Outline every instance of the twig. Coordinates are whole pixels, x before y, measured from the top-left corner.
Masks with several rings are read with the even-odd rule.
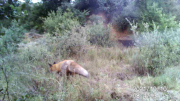
[[[44,100],[45,101],[46,101],[49,93],[49,89],[45,95]]]
[[[6,82],[6,87],[7,85],[6,90],[6,92],[8,97],[8,101],[10,101],[9,93],[8,89],[9,87],[9,83],[8,78],[6,74],[6,70],[3,69],[3,66],[1,69],[4,75]],[[4,101],[6,95],[5,92],[2,100]],[[3,62],[4,65],[4,60],[2,60]]]

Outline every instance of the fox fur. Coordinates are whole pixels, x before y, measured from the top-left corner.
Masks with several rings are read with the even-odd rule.
[[[88,70],[86,70],[81,66],[72,60],[65,60],[58,63],[55,63],[51,65],[52,64],[49,64],[50,68],[50,71],[56,71],[57,73],[61,72],[62,74],[67,76],[72,75],[78,74],[84,76],[85,77],[89,77],[89,73],[86,71]]]

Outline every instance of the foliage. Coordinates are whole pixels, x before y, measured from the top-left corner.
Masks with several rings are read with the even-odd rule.
[[[112,20],[112,17],[116,16],[122,13],[123,10],[127,7],[133,3],[133,0],[76,0],[75,4],[75,8],[82,10],[89,10],[91,14],[93,14],[104,13],[106,16],[108,20],[108,22]]]
[[[11,26],[11,24],[12,20],[16,20],[17,21],[21,18],[25,16],[27,14],[27,10],[25,8],[26,5],[24,4],[22,4],[16,0],[8,0],[8,2],[7,2],[4,0],[1,2],[0,0],[0,26],[2,26],[6,28],[9,28],[7,27]],[[0,29],[0,32],[2,32],[2,29]]]
[[[112,22],[113,26],[116,30],[121,31],[125,31],[129,26],[128,22],[124,19],[127,18],[134,20],[137,20],[140,16],[138,7],[135,4],[135,0],[76,0],[75,7],[78,9],[83,10],[87,10],[87,8],[90,12],[90,14],[104,14],[106,18],[106,23]]]
[[[7,19],[14,18],[15,15],[13,14],[15,13],[14,10],[15,12],[14,6],[18,6],[19,5],[17,1],[15,0],[16,1],[12,0],[8,0],[8,2],[4,0],[5,1],[0,1],[0,9],[1,7],[0,12],[0,19]]]
[[[0,55],[3,56],[11,53],[12,52],[16,51],[17,47],[18,47],[17,43],[18,43],[22,40],[23,36],[23,35],[25,32],[24,28],[21,26],[20,27],[16,21],[13,21],[11,24],[11,28],[10,26],[7,30],[7,28],[3,28],[3,33],[4,31],[5,35],[1,36],[0,41],[0,48],[1,46],[0,51]]]
[[[24,3],[18,2],[17,0],[13,1],[14,0],[9,0],[7,1],[12,1],[11,3],[7,2],[2,2],[2,6],[0,12],[0,20],[4,20],[6,19],[10,20],[10,22],[14,19],[20,22],[21,25],[25,27],[25,28],[29,30],[34,29],[38,30],[41,34],[44,31],[42,25],[43,27],[43,22],[41,18],[42,17],[47,17],[49,12],[52,11],[56,12],[56,11],[58,7],[63,5],[64,2],[70,3],[70,0],[62,0],[60,1],[56,0],[50,1],[44,0],[43,2],[34,4],[28,0]],[[11,24],[7,25],[6,23],[7,27],[5,26],[6,28]]]
[[[113,46],[113,42],[110,38],[110,28],[111,26],[109,25],[105,26],[103,22],[103,21],[96,19],[95,21],[94,19],[94,22],[91,22],[93,23],[86,26],[87,31],[86,29],[88,36],[88,41],[92,44],[98,45],[99,46],[106,47]]]
[[[94,24],[92,23],[98,24],[100,22],[105,23],[105,19],[101,16],[95,15],[94,14],[90,16],[88,20],[87,24]]]
[[[75,8],[74,5],[73,5],[69,3],[62,3],[64,4],[60,7],[64,13],[65,11],[66,13],[67,9],[71,9],[70,10],[73,14],[74,16],[78,18],[78,20],[81,25],[85,25],[86,21],[86,17],[89,15],[89,11],[87,10],[85,10],[81,11]]]
[[[25,16],[21,17],[19,21],[20,25],[24,26],[24,28],[26,28],[28,30],[34,29],[37,30],[41,33],[44,31],[43,26],[43,19],[42,21],[41,17],[45,17],[47,16],[46,11],[46,9],[44,9],[44,5],[40,3],[33,4],[29,3],[26,3],[26,7],[25,9],[27,10],[27,14]]]
[[[139,7],[136,5],[135,0],[134,1],[130,1],[126,3],[126,6],[124,6],[122,11],[118,13],[119,12],[115,12],[115,14],[112,18],[112,22],[113,26],[116,30],[120,32],[125,32],[123,31],[129,30],[130,26],[126,19],[127,17],[130,21],[134,21],[137,22],[141,16],[139,12],[140,12]]]
[[[85,47],[88,45],[87,36],[85,29],[85,28],[78,26],[73,28],[71,29],[73,30],[66,32],[67,33],[63,35],[56,38],[55,40],[55,44],[51,46],[51,49],[54,49],[57,54],[63,57],[68,57],[72,56],[77,55],[85,50]]]
[[[49,0],[51,1],[47,0],[41,0],[43,1],[43,5],[46,10],[46,15],[51,11],[56,11],[59,9],[57,8],[63,5],[63,3],[67,2],[65,3],[70,3],[71,0]]]
[[[44,77],[39,77],[43,75],[45,76],[46,71],[42,68],[41,67],[43,67],[42,62],[38,62],[44,60],[44,63],[46,63],[45,59],[50,59],[52,55],[53,54],[49,54],[45,47],[38,47],[34,48],[30,47],[32,48],[26,48],[21,51],[21,53],[11,54],[7,55],[2,59],[1,58],[0,64],[1,64],[3,59],[5,65],[1,65],[1,68],[3,68],[3,70],[6,70],[6,75],[8,76],[9,86],[9,92],[11,100],[19,100],[36,99],[34,98],[39,99],[37,93],[43,92],[41,93],[43,93],[46,88],[47,85],[50,85],[50,83],[42,83],[47,81],[45,80],[44,82]],[[5,85],[5,81],[4,77],[0,71],[1,80],[0,83],[3,90],[2,92],[5,92],[7,86]],[[3,95],[1,93],[0,97],[2,98]],[[34,70],[38,70],[38,72],[34,72]],[[51,83],[54,83],[54,80],[52,80]],[[38,68],[36,68],[36,67],[40,66],[42,66]],[[46,67],[45,65],[44,68]]]
[[[44,18],[44,29],[51,34],[56,35],[64,35],[67,31],[72,29],[74,27],[78,25],[79,25],[79,23],[77,19],[72,12],[68,9],[67,8],[67,12],[64,12],[64,14],[60,8],[56,11],[58,12],[56,13],[52,11],[53,12],[49,13],[47,18]]]
[[[180,4],[179,0],[151,0],[151,2],[155,2],[159,4],[157,5],[162,8],[164,13],[166,14],[170,14],[174,16],[176,16],[176,20],[179,21],[180,21],[180,14],[177,12],[180,12],[180,8],[179,4]]]
[[[163,13],[163,9],[162,8],[158,8],[158,5],[155,3],[151,4],[153,5],[149,5],[148,4],[147,9],[144,13],[143,11],[142,18],[139,22],[140,23],[139,25],[139,29],[137,30],[141,31],[145,31],[144,28],[143,22],[144,23],[148,23],[149,25],[149,29],[152,30],[154,29],[154,23],[157,27],[158,26],[159,29],[158,30],[162,31],[166,29],[167,27],[167,29],[171,28],[175,28],[179,25],[178,24],[175,20],[176,18],[175,16],[171,16],[167,14]]]
[[[11,24],[11,20],[7,19],[3,19],[5,20],[0,20],[0,27],[1,27],[3,27],[8,28]],[[4,33],[2,29],[2,28],[0,29],[0,33]]]
[[[130,59],[131,61],[130,63],[136,68],[140,75],[141,74],[145,74],[149,73],[155,75],[161,73],[163,69],[169,66],[173,66],[177,65],[180,61],[180,56],[179,58],[180,50],[180,33],[179,35],[180,30],[178,27],[178,29],[169,31],[159,32],[158,32],[156,28],[154,31],[150,32],[146,32],[139,34],[137,31],[135,34],[135,44],[137,47],[137,48],[133,53],[133,54]],[[148,27],[144,28],[148,31]]]
[[[113,22],[113,25],[117,31],[122,31],[122,32],[128,29],[129,27],[129,23],[124,19],[127,18],[132,21],[132,20],[139,23],[139,29],[137,30],[144,31],[142,22],[143,23],[149,23],[150,27],[150,29],[151,31],[153,26],[153,22],[157,25],[159,25],[159,30],[163,31],[166,27],[169,28],[175,28],[177,27],[176,16],[178,16],[178,10],[180,10],[178,5],[178,1],[177,0],[173,0],[165,2],[162,0],[77,0],[75,4],[75,7],[78,9],[82,10],[87,9],[85,10],[89,9],[91,14],[95,14],[104,13],[107,19],[107,22]],[[171,11],[177,13],[170,13]],[[169,6],[164,6],[164,5],[168,5]]]
[[[172,89],[172,88],[176,89],[180,89],[179,82],[180,84],[180,80],[177,78],[180,78],[180,70],[178,65],[177,67],[173,67],[165,69],[164,73],[162,75],[155,77],[153,81],[152,80],[153,85],[158,86],[165,86]]]

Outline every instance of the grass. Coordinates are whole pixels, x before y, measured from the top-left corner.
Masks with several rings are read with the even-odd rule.
[[[49,49],[46,44],[38,44],[36,45],[27,45],[27,47],[21,47],[18,54],[13,54],[7,57],[7,59],[3,58],[6,62],[4,67],[8,67],[12,66],[13,67],[6,71],[9,77],[10,85],[9,91],[10,91],[11,99],[16,100],[45,100],[43,99],[50,100],[59,100],[68,101],[72,99],[80,101],[89,100],[95,101],[98,100],[111,100],[116,99],[111,97],[111,93],[118,92],[114,86],[115,85],[117,86],[122,83],[118,76],[121,71],[126,72],[126,64],[121,63],[123,54],[117,47],[107,48],[91,46],[86,49],[86,54],[79,54],[75,56],[71,57],[63,58],[60,56],[55,56]],[[57,62],[65,59],[72,59],[85,68],[91,74],[89,79],[82,77],[78,75],[74,77],[67,81],[60,76],[55,73],[50,73],[48,63],[52,63],[55,61]],[[6,88],[6,84],[2,79],[1,83],[3,88]],[[122,96],[123,96],[123,93],[118,93]],[[43,38],[39,40],[44,40]],[[122,66],[123,68],[119,67]],[[29,44],[31,43],[26,43]]]
[[[121,46],[105,47],[95,45],[91,45],[86,43],[86,35],[85,37],[82,31],[82,37],[75,38],[76,34],[78,36],[80,32],[75,31],[74,30],[75,34],[69,34],[69,37],[52,37],[48,35],[48,34],[39,39],[29,42],[18,48],[18,52],[15,54],[10,54],[4,57],[0,62],[1,66],[8,76],[9,86],[9,95],[11,100],[35,100],[40,101],[45,100],[50,101],[54,100],[71,101],[113,101],[120,100],[124,101],[161,100],[180,100],[178,96],[179,92],[179,77],[180,79],[179,65],[175,66],[165,67],[161,70],[161,74],[155,75],[151,75],[144,67],[145,64],[147,67],[157,65],[145,60],[149,59],[153,61],[154,57],[151,57],[153,53],[152,49],[158,53],[161,48],[156,47],[154,48],[146,46],[147,45],[145,41],[145,46],[141,47],[133,47],[125,48]],[[72,59],[74,60],[83,67],[89,72],[90,76],[89,78],[85,78],[81,76],[77,75],[67,80],[61,76],[53,72],[49,72],[49,68],[48,63],[59,62],[66,59]],[[3,89],[0,97],[3,97],[4,93],[6,94],[5,100],[7,100],[7,95],[5,89],[7,88],[5,79],[3,75],[2,71],[0,71],[0,90]],[[74,55],[67,55],[67,50],[71,50]],[[146,73],[146,75],[140,75],[139,68],[143,68],[141,72]],[[176,64],[177,57],[171,62]],[[179,44],[175,43],[169,46],[178,46]],[[172,48],[178,53],[178,47]],[[67,43],[68,48],[63,46],[67,45],[62,43]],[[76,47],[79,47],[79,49],[75,51]],[[167,59],[173,59],[171,56]],[[170,47],[166,50],[169,52]],[[172,56],[177,53],[173,53]],[[65,39],[69,38],[68,41]],[[159,66],[159,62],[157,66]],[[136,70],[138,67],[138,71]],[[61,44],[58,43],[62,42]]]
[[[91,74],[89,79],[76,75],[75,77],[71,77],[70,80],[66,80],[62,77],[54,73],[49,72],[48,62],[60,61],[66,58],[60,58],[61,56],[54,57],[52,53],[48,51],[48,47],[42,46],[37,44],[37,46],[27,46],[30,48],[20,48],[20,54],[12,55],[8,58],[7,63],[8,61],[7,67],[15,63],[17,67],[9,71],[10,90],[11,99],[16,100],[39,100],[37,101],[46,100],[56,100],[69,101],[73,99],[73,101],[95,101],[99,100],[112,101],[118,100],[131,101],[138,99],[137,94],[145,97],[140,98],[140,100],[153,99],[153,98],[160,99],[160,96],[168,96],[166,92],[160,93],[157,85],[157,88],[152,85],[156,83],[156,78],[151,77],[144,79],[138,77],[133,68],[129,65],[125,63],[126,57],[125,53],[127,53],[129,49],[120,50],[119,47],[114,47],[108,48],[92,46],[88,47],[86,54],[79,54],[72,57],[68,57],[68,59],[72,59],[85,68]],[[150,91],[145,91],[148,89],[136,89],[139,87],[143,87],[143,86],[147,88],[153,86],[154,88]],[[153,95],[151,94],[155,92],[159,92],[159,95]],[[5,82],[1,81],[5,89]],[[144,93],[150,94],[147,97]],[[168,98],[173,98],[174,97],[170,96]],[[10,74],[12,72],[14,73]]]

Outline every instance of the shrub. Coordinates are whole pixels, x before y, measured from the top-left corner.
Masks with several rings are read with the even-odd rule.
[[[8,28],[3,28],[3,32],[6,34],[4,35],[0,38],[0,48],[1,46],[0,51],[0,55],[3,56],[15,51],[16,51],[17,47],[18,47],[17,43],[18,43],[22,40],[23,36],[23,35],[25,32],[24,28],[23,27],[18,25],[16,21],[14,21],[10,24],[12,25],[7,29]]]
[[[8,86],[9,95],[11,100],[25,100],[36,99],[40,99],[44,98],[38,94],[41,94],[45,95],[46,90],[48,89],[55,90],[54,87],[56,88],[55,85],[53,86],[50,85],[55,84],[58,82],[51,76],[47,74],[48,69],[47,64],[48,61],[52,60],[52,54],[47,51],[46,47],[37,47],[31,46],[27,48],[21,50],[21,53],[11,54],[6,56],[2,59],[0,59],[0,64],[1,68],[0,69],[3,68],[8,78],[6,79],[9,81]],[[6,83],[4,76],[1,71],[0,73],[1,79],[0,83],[1,85],[0,89],[3,88],[3,91],[1,91],[6,93],[4,94],[7,94],[6,91],[7,86]],[[3,96],[1,93],[0,97],[2,98]],[[56,85],[59,86],[59,84]],[[6,96],[5,100],[7,98]]]
[[[144,13],[143,11],[142,17],[139,22],[139,28],[138,30],[143,32],[144,30],[145,32],[143,23],[147,23],[149,24],[149,28],[150,30],[154,30],[155,29],[154,27],[154,23],[157,27],[158,25],[158,30],[162,31],[166,29],[166,28],[168,29],[172,28],[176,28],[178,27],[178,23],[175,21],[176,17],[174,16],[168,15],[170,14],[163,13],[163,9],[158,7],[158,4],[157,3],[153,3],[151,6],[150,3],[147,7],[147,9]]]
[[[44,31],[43,26],[43,19],[42,21],[41,17],[46,17],[47,15],[47,11],[48,10],[44,9],[44,5],[41,3],[32,3],[34,4],[28,3],[26,3],[22,5],[25,5],[26,8],[25,8],[27,11],[25,15],[26,16],[21,16],[19,22],[25,29],[29,30],[33,29],[37,30],[37,31],[42,33]]]
[[[161,5],[160,7],[154,0],[136,0],[136,5],[132,3],[132,4],[124,8],[124,9],[121,14],[113,17],[113,26],[116,30],[121,32],[125,31],[130,27],[128,23],[125,19],[126,18],[127,18],[131,21],[134,20],[132,21],[138,22],[138,31],[140,31],[142,32],[147,30],[144,30],[144,23],[148,23],[149,25],[149,30],[154,30],[154,24],[158,26],[159,26],[158,30],[161,31],[165,30],[166,28],[168,29],[172,28],[176,28],[178,27],[178,23],[177,23],[175,14],[173,15],[169,13],[163,11],[168,9],[162,8],[161,9],[162,3],[162,1],[160,1]],[[169,8],[166,6],[165,6],[165,7]]]
[[[44,18],[44,29],[51,34],[56,35],[62,35],[66,33],[66,31],[70,30],[74,27],[78,25],[79,25],[79,23],[76,17],[74,17],[73,13],[68,9],[66,10],[68,11],[63,13],[61,9],[59,8],[56,13],[52,11],[53,12],[49,13],[47,18]]]
[[[163,9],[163,13],[164,12],[167,14],[171,14],[175,16],[176,16],[176,18],[179,22],[180,20],[180,14],[178,13],[180,10],[179,2],[180,3],[178,0],[151,0],[151,2],[155,2],[154,1],[158,3],[160,7],[164,8]]]
[[[88,24],[94,24],[92,23],[99,24],[97,23],[101,22],[105,23],[105,19],[101,16],[95,15],[94,14],[90,16],[88,20]]]
[[[55,44],[51,46],[50,47],[51,50],[55,50],[55,53],[62,56],[62,57],[66,57],[76,55],[81,52],[83,52],[83,51],[88,44],[87,40],[87,36],[85,30],[85,28],[78,26],[79,27],[75,27],[70,31],[68,31],[65,35],[57,37],[58,38],[52,39],[55,40]]]
[[[179,82],[180,84],[180,78],[179,80],[180,76],[180,70],[178,65],[177,67],[173,67],[165,69],[164,74],[161,75],[154,78],[154,80],[152,82],[154,86],[168,86],[166,87],[173,89],[171,88],[180,89]]]
[[[42,1],[42,3],[33,3],[27,2],[21,5],[25,6],[24,7],[23,9],[27,10],[27,11],[23,13],[26,13],[25,16],[20,16],[20,21],[19,19],[20,24],[26,28],[28,30],[34,29],[38,31],[40,33],[42,33],[46,30],[43,27],[43,19],[41,18],[47,17],[49,12],[51,11],[56,12],[58,5],[60,6],[62,4],[52,2],[50,1]],[[63,1],[58,1],[61,2]]]
[[[113,42],[110,38],[110,25],[107,25],[107,28],[102,21],[96,21],[96,24],[94,21],[91,25],[87,25],[86,28],[86,29],[88,36],[88,41],[92,44],[93,44],[104,47],[107,46],[107,47],[112,46],[113,46]]]
[[[61,5],[61,10],[62,8],[63,12],[67,11],[67,9],[71,9],[70,10],[73,14],[74,16],[78,18],[78,20],[81,25],[85,25],[86,21],[86,16],[90,15],[89,14],[89,11],[87,10],[82,10],[84,11],[76,9],[77,8],[73,7],[75,6],[69,3],[64,2],[62,6]]]
[[[137,48],[136,50],[133,50],[133,56],[131,53],[130,60],[131,60],[130,63],[137,69],[140,74],[145,74],[149,73],[155,75],[161,73],[162,73],[163,69],[167,67],[168,66],[173,66],[177,65],[180,61],[180,56],[179,58],[180,52],[180,33],[179,35],[180,29],[166,31],[166,30],[163,32],[158,32],[157,29],[151,32],[144,32],[140,34],[141,33],[136,32],[135,35],[135,44]],[[146,29],[147,31],[149,30],[147,29]]]

